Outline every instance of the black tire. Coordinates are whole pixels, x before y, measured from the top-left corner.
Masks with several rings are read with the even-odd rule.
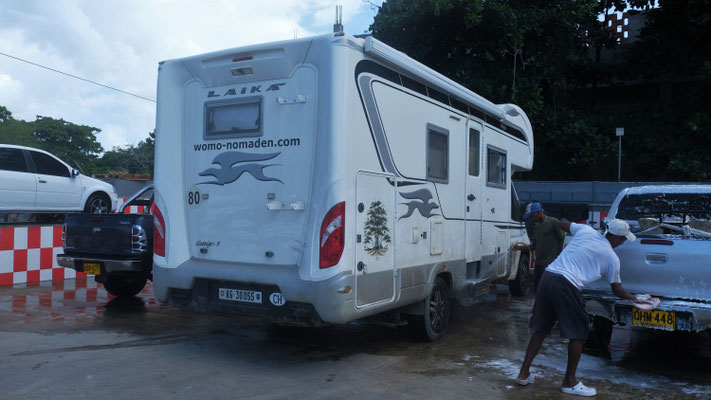
[[[423,315],[417,315],[413,317],[414,326],[416,335],[427,341],[433,341],[437,340],[443,336],[447,328],[449,320],[451,306],[449,296],[449,288],[445,282],[440,276],[435,279],[432,291],[428,297],[422,303],[423,311]]]
[[[110,274],[107,278],[103,285],[109,293],[117,297],[132,297],[141,292],[145,286],[148,277],[141,273],[132,273],[130,274]]]
[[[529,288],[531,284],[530,274],[529,267],[529,263],[530,257],[528,253],[522,253],[518,265],[518,269],[517,274],[515,279],[508,281],[509,290],[512,296],[525,296],[529,292]]]
[[[106,214],[111,212],[111,207],[112,207],[110,198],[106,194],[100,193],[93,193],[88,199],[85,205],[84,210],[85,213],[98,214]]]
[[[593,316],[592,323],[592,328],[589,333],[588,338],[586,342],[586,346],[591,349],[604,351],[608,351],[612,334],[613,322],[606,318],[599,316]]]

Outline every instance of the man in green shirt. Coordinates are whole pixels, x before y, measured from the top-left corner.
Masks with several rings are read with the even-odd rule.
[[[526,212],[522,219],[526,220],[531,218],[535,225],[530,249],[535,255],[535,263],[533,281],[534,294],[536,292],[540,279],[546,267],[557,258],[563,248],[565,233],[559,226],[559,220],[553,217],[546,215],[540,203],[533,202],[527,205]],[[513,247],[513,249],[522,251],[527,250],[525,246],[518,245]]]

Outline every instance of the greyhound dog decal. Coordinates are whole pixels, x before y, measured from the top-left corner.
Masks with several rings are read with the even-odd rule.
[[[212,176],[217,180],[202,182],[199,184],[210,184],[223,185],[231,183],[239,179],[242,174],[246,172],[253,176],[256,179],[262,181],[277,181],[283,184],[282,180],[264,175],[263,169],[270,166],[278,165],[280,164],[269,164],[265,165],[253,163],[237,165],[241,163],[257,161],[264,161],[272,159],[278,156],[280,152],[275,153],[257,154],[246,153],[234,151],[220,153],[213,159],[212,164],[221,166],[218,168],[209,168],[199,173],[200,176]]]
[[[434,202],[429,202],[434,198],[428,189],[420,189],[413,192],[405,193],[398,193],[404,198],[414,200],[402,204],[408,206],[408,211],[402,216],[398,220],[411,216],[416,208],[423,217],[428,218],[431,216],[440,214],[433,214],[431,210],[440,208],[438,204]]]

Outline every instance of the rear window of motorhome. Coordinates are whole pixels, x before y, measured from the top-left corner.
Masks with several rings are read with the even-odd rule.
[[[488,148],[488,162],[487,181],[487,185],[490,186],[502,188],[506,188],[506,153],[492,148]]]
[[[428,179],[439,182],[447,183],[448,179],[448,132],[443,129],[428,125],[427,152],[427,175]]]
[[[257,136],[261,129],[261,99],[252,99],[235,103],[221,103],[207,104],[205,118],[206,122],[205,139],[214,138],[236,137],[251,136]]]

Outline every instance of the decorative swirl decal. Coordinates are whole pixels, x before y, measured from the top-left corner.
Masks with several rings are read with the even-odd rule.
[[[239,179],[242,174],[246,172],[253,176],[256,179],[260,181],[277,181],[283,184],[281,180],[264,175],[263,168],[280,164],[274,164],[264,165],[253,163],[241,165],[235,165],[237,164],[250,161],[265,161],[277,157],[280,153],[255,154],[232,151],[222,153],[218,155],[213,159],[212,164],[221,166],[218,168],[209,168],[199,173],[200,176],[213,176],[217,181],[209,181],[199,183],[201,184],[210,184],[223,185],[231,183]]]

